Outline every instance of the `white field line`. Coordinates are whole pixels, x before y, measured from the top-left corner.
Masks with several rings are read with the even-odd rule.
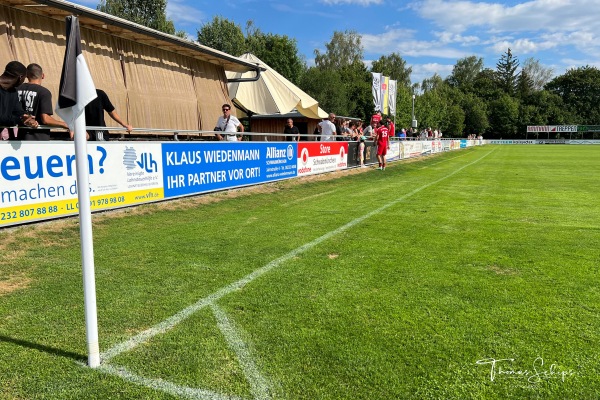
[[[211,307],[217,320],[217,324],[224,336],[231,350],[235,351],[239,363],[250,386],[250,389],[254,399],[266,400],[271,398],[268,382],[260,373],[254,362],[253,358],[249,350],[239,334],[234,324],[229,319],[227,315],[221,308],[212,303]]]
[[[453,176],[470,166],[475,164],[496,150],[492,150],[478,159],[455,170],[446,176],[424,185],[362,216],[355,219],[340,227],[321,236],[310,242],[305,244],[274,260],[237,281],[226,286],[200,300],[154,326],[143,331],[127,340],[112,347],[105,352],[101,354],[101,361],[107,362],[114,357],[124,352],[129,351],[146,342],[155,336],[169,331],[201,309],[214,303],[223,297],[243,287],[254,280],[300,254],[353,227],[416,194]]]
[[[156,379],[146,378],[133,373],[122,367],[113,366],[105,363],[103,363],[95,370],[119,377],[126,381],[153,389],[158,390],[179,398],[187,398],[195,400],[244,400],[243,398],[230,395],[225,395],[202,389],[192,388],[175,384],[171,382],[160,379]]]

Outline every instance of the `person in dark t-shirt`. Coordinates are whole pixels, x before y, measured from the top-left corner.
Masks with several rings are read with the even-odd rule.
[[[285,141],[299,141],[300,139],[300,133],[298,128],[293,124],[293,120],[290,118],[291,119],[287,119],[285,128],[283,133],[285,134],[294,135],[292,136],[285,136]]]
[[[53,118],[52,97],[50,91],[46,88],[42,86],[42,82],[45,77],[43,70],[38,64],[33,63],[27,66],[27,76],[28,82],[20,85],[17,89],[20,102],[25,112],[35,117],[39,124],[69,129],[66,123]],[[33,140],[42,141],[51,139],[49,128],[38,129],[19,129],[19,135],[25,140]]]
[[[105,110],[113,120],[123,127],[127,129],[127,133],[132,131],[133,127],[125,123],[117,113],[113,105],[105,92],[100,89],[96,89],[97,94],[97,98],[88,103],[85,108],[85,112],[86,126],[102,127],[106,127],[104,115]],[[88,131],[91,141],[105,141],[109,140],[109,135],[107,131],[103,130],[99,130],[95,131]]]

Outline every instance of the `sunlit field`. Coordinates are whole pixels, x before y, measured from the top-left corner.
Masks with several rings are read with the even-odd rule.
[[[102,363],[96,370],[86,367],[87,360],[78,220],[74,218],[0,231],[0,399],[467,399],[597,399],[600,388],[600,183],[600,146],[485,146],[390,164],[384,172],[369,168],[97,214],[93,218],[99,335]]]

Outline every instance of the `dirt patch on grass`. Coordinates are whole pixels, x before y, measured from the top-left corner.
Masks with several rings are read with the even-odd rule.
[[[514,269],[510,268],[503,267],[496,265],[490,265],[485,268],[485,269],[498,275],[507,275],[511,276],[519,274],[518,273],[518,271]]]
[[[23,273],[19,273],[10,276],[6,278],[0,277],[0,297],[11,293],[18,290],[28,288],[32,280]]]

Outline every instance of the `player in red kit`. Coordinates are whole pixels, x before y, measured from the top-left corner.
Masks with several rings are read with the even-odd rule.
[[[377,123],[378,126],[375,132],[376,134],[375,141],[377,144],[377,156],[379,164],[379,170],[385,170],[386,165],[386,161],[385,157],[389,148],[389,132],[388,128],[384,125]]]

